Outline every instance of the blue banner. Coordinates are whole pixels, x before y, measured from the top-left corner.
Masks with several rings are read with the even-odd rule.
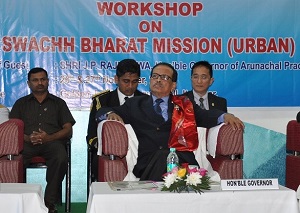
[[[233,0],[223,1],[219,0],[187,1],[135,1],[55,0],[51,1],[31,0],[0,0],[0,21],[1,25],[0,38],[0,103],[11,107],[17,99],[29,93],[27,82],[27,74],[30,69],[37,66],[45,68],[48,72],[50,80],[49,91],[64,99],[70,108],[86,108],[90,106],[92,96],[102,90],[116,88],[114,78],[116,63],[125,58],[133,58],[139,62],[142,72],[138,88],[142,91],[149,93],[149,75],[152,66],[161,61],[172,63],[179,73],[178,85],[175,93],[180,94],[191,89],[190,76],[190,69],[194,62],[205,59],[213,64],[215,81],[209,90],[227,99],[229,107],[243,107],[300,106],[300,54],[297,48],[300,38],[300,17],[297,13],[300,8],[300,1],[290,0],[280,1],[268,0],[264,1],[252,0],[243,1]]]

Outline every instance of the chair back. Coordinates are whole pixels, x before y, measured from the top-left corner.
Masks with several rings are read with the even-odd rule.
[[[233,131],[231,126],[229,125],[223,125],[220,129],[218,134],[217,141],[216,154],[223,155],[240,155],[244,153],[243,133],[242,129]]]
[[[128,135],[125,126],[121,123],[116,121],[108,120],[103,123],[101,132],[102,148],[102,155],[98,159],[99,166],[98,167],[98,177],[100,182],[118,181],[122,181],[128,173],[126,160],[126,156],[128,149]]]
[[[230,125],[223,125],[219,130],[217,138],[216,154],[215,159],[209,155],[207,157],[211,164],[214,170],[218,172],[222,180],[223,179],[243,179],[243,161],[241,157],[243,155],[244,151],[243,134],[243,130],[233,130]]]
[[[286,147],[287,151],[286,162],[286,187],[291,188],[289,189],[297,190],[297,189],[300,184],[300,123],[299,123],[295,120],[290,120],[287,125],[286,140]]]
[[[287,150],[293,151],[300,152],[300,123],[299,123],[295,120],[290,120],[287,125],[286,140],[286,146]]]
[[[24,124],[22,120],[16,119],[10,119],[0,125],[0,182],[7,183],[23,183],[23,158],[20,152],[23,150],[24,136]]]
[[[1,124],[0,125],[0,155],[19,155],[22,150],[23,150],[24,136],[24,124],[22,120],[16,119],[11,119]]]

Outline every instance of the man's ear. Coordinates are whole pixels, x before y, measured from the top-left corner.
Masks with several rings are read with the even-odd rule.
[[[211,78],[210,81],[210,87],[214,82],[214,78]]]
[[[174,82],[172,84],[171,92],[173,92],[176,88],[177,84],[178,83]]]

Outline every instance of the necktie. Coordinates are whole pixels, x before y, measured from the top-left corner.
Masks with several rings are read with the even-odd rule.
[[[121,99],[120,101],[120,105],[121,105],[125,104],[126,100],[130,97],[125,96],[127,97],[124,97],[123,102]]]
[[[157,114],[162,115],[162,110],[160,106],[160,104],[164,101],[160,98],[155,100],[154,109]]]
[[[200,103],[200,107],[201,109],[205,109],[203,102],[205,100],[202,98],[199,99]]]

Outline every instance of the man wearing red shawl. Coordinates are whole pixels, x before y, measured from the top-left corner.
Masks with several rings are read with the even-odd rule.
[[[101,108],[96,115],[96,120],[99,122],[103,120],[116,120],[131,125],[139,141],[137,162],[133,170],[133,174],[141,180],[151,180],[158,181],[162,180],[162,176],[166,171],[166,160],[170,147],[176,148],[180,164],[184,163],[188,163],[192,165],[198,165],[193,152],[198,147],[197,126],[208,128],[215,126],[223,122],[231,126],[235,129],[243,129],[244,125],[240,119],[231,114],[225,113],[218,110],[204,110],[193,106],[192,102],[185,96],[173,96],[172,91],[176,88],[177,76],[177,72],[171,64],[162,62],[155,65],[151,70],[150,83],[151,96],[144,96],[134,97],[127,101],[124,105],[117,107],[105,108]],[[160,108],[157,113],[156,108]]]

